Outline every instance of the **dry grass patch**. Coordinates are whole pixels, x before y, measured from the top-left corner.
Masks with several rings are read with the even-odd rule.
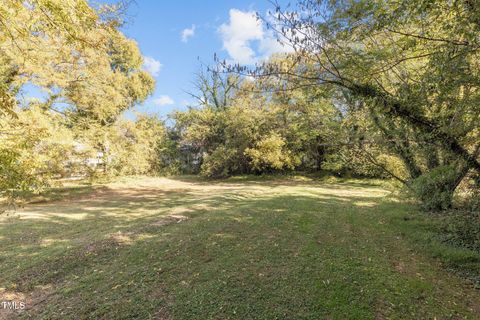
[[[309,179],[234,179],[213,182],[190,178],[138,178],[128,177],[67,199],[57,198],[47,202],[27,205],[13,216],[0,218],[0,230],[2,237],[0,287],[14,298],[29,300],[32,307],[22,314],[14,314],[16,318],[80,319],[149,319],[306,319],[475,318],[480,300],[480,292],[472,288],[472,283],[445,269],[453,262],[468,261],[470,266],[480,265],[480,257],[472,252],[446,246],[435,239],[435,225],[412,207],[392,197],[391,191],[380,186],[360,182],[324,183]]]

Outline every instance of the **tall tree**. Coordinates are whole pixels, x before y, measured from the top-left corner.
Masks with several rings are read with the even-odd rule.
[[[274,22],[269,22],[269,26],[280,33],[280,38],[295,49],[295,53],[278,63],[267,62],[254,71],[252,75],[276,78],[281,84],[281,88],[320,87],[338,92],[343,101],[347,95],[355,100],[350,106],[354,109],[367,108],[375,125],[384,135],[384,142],[403,159],[411,175],[410,183],[421,175],[430,175],[429,179],[421,180],[432,184],[427,188],[416,188],[423,200],[431,196],[422,194],[421,189],[435,190],[433,197],[445,199],[431,204],[434,209],[449,206],[453,192],[468,171],[478,174],[480,170],[479,151],[480,147],[479,70],[478,65],[480,61],[478,38],[480,30],[477,5],[471,1],[450,1],[410,0],[395,2],[380,0],[339,1],[329,0],[300,0],[296,11],[283,11],[277,4]],[[440,174],[447,166],[453,173],[448,175]],[[237,68],[241,73],[244,68]]]
[[[115,123],[122,112],[145,100],[153,92],[154,82],[153,77],[142,69],[143,59],[136,43],[123,35],[119,29],[122,23],[119,11],[121,4],[100,6],[95,8],[86,0],[0,0],[0,164],[3,169],[0,177],[2,186],[36,187],[34,176],[45,174],[45,163],[52,163],[51,159],[39,150],[43,150],[41,146],[58,132],[69,132],[63,136],[81,141],[90,131],[98,129],[103,130],[92,143],[94,148],[105,147],[105,141],[101,140]],[[30,101],[21,98],[21,91],[29,91],[33,86],[46,94],[44,101]],[[69,152],[60,152],[55,155],[57,161],[67,161]],[[29,166],[27,159],[45,155],[35,166]],[[48,119],[52,123],[42,122],[37,133],[32,130],[40,119]],[[28,143],[16,143],[28,139]]]

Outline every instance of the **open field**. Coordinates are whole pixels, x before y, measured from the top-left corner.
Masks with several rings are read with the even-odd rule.
[[[102,186],[73,188],[50,201],[30,204],[13,215],[0,218],[1,249],[0,300],[26,301],[27,309],[19,313],[0,311],[0,318],[69,319],[392,319],[480,319],[480,292],[470,280],[480,273],[480,255],[467,250],[449,247],[437,240],[435,219],[416,211],[413,206],[398,201],[391,192],[379,185],[354,181],[339,183],[318,182],[307,179],[236,179],[212,182],[186,177],[174,178],[127,178]]]

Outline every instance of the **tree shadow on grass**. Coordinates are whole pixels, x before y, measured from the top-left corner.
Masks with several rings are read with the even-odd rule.
[[[104,187],[93,189],[90,194],[80,193],[81,197],[58,200],[52,203],[28,205],[15,217],[0,222],[0,228],[3,244],[2,262],[14,261],[16,256],[26,260],[31,256],[42,256],[42,251],[46,250],[51,253],[57,250],[70,249],[91,240],[95,241],[103,239],[108,234],[154,223],[157,219],[174,211],[183,209],[188,210],[188,215],[192,217],[201,215],[213,210],[221,210],[225,212],[243,205],[257,202],[259,197],[270,197],[268,186],[263,194],[255,195],[242,193],[250,190],[249,186],[241,184],[240,188],[227,190],[222,194],[207,193],[194,189],[185,189],[166,190],[151,188],[140,188],[115,190]],[[339,197],[336,201],[332,195],[329,201],[345,202],[346,198]],[[294,197],[285,203],[302,202],[298,197]],[[321,204],[320,196],[311,196],[317,199],[317,203]]]
[[[42,313],[48,318],[58,317],[58,307],[62,306],[63,316],[110,317],[117,311],[124,317],[145,317],[170,304],[178,317],[195,314],[200,318],[219,317],[235,317],[227,311],[238,307],[238,315],[247,315],[254,311],[267,317],[290,315],[294,317],[296,312],[311,316],[325,317],[328,303],[318,305],[319,298],[354,308],[362,315],[372,315],[371,302],[387,281],[393,293],[395,286],[406,290],[405,302],[420,310],[424,307],[416,298],[420,290],[407,280],[414,276],[409,274],[390,280],[395,271],[393,260],[401,253],[407,255],[407,243],[397,240],[397,234],[388,224],[388,214],[382,202],[383,193],[344,192],[344,188],[332,188],[328,195],[323,184],[307,186],[303,183],[284,186],[280,185],[239,183],[224,189],[221,184],[208,188],[200,182],[171,188],[138,187],[117,189],[103,188],[79,198],[27,206],[17,217],[0,223],[3,246],[0,255],[0,261],[5,271],[0,277],[0,287],[29,294],[41,287],[53,288],[54,294],[48,295],[33,314]],[[358,283],[330,290],[320,288],[324,275],[335,274],[335,268],[339,269],[338,280],[344,277],[370,288],[371,295],[364,296]],[[158,223],[171,214],[182,215],[189,218],[178,223]],[[368,257],[380,256],[379,266],[367,272],[371,266]],[[225,306],[222,312],[212,306],[211,300]],[[146,307],[140,311],[136,305],[125,301],[135,301]],[[349,315],[342,308],[336,315]],[[109,301],[98,301],[97,297],[107,297]],[[446,289],[446,283],[439,283],[440,289]],[[406,212],[392,214],[399,217]],[[377,275],[377,268],[385,273]],[[262,295],[269,292],[268,300]],[[389,294],[384,299],[393,299]]]

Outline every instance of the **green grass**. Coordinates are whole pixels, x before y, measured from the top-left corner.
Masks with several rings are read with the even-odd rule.
[[[369,181],[320,181],[310,178],[297,177],[262,179],[247,177],[218,181],[205,181],[192,177],[173,178],[127,178],[60,200],[28,205],[15,215],[1,219],[0,280],[1,300],[10,299],[27,301],[27,310],[17,314],[3,314],[15,318],[54,319],[376,319],[477,319],[480,313],[480,291],[474,288],[474,281],[480,272],[480,255],[472,251],[451,247],[439,241],[437,219],[416,211],[415,207],[399,201],[382,183]]]
[[[27,203],[42,203],[61,200],[72,199],[90,194],[95,190],[102,187],[100,184],[96,184],[83,181],[65,181],[59,186],[49,188],[40,193],[29,191],[16,191],[14,194],[14,201],[13,205],[7,198],[6,195],[0,196],[0,212],[8,214],[9,212],[22,207]]]

